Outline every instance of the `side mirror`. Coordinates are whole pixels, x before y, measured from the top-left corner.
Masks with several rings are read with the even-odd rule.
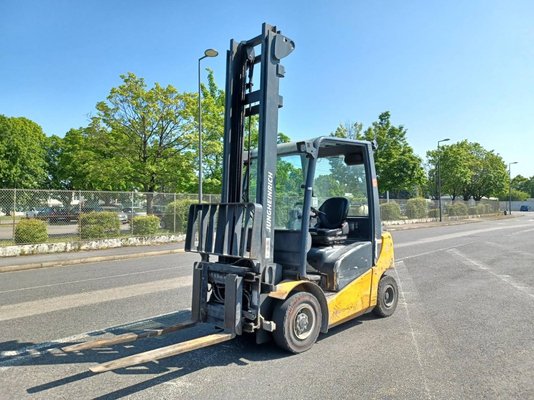
[[[350,154],[346,154],[344,160],[346,165],[358,165],[363,164],[363,154],[361,153],[348,153]]]

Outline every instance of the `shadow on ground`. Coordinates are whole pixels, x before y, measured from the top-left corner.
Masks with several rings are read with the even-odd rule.
[[[256,346],[253,335],[245,335],[228,342],[161,360],[106,373],[125,376],[134,375],[140,376],[145,375],[151,378],[100,396],[96,399],[116,399],[126,397],[157,385],[165,383],[206,368],[231,365],[243,366],[253,362],[275,359],[292,356],[270,343]],[[0,360],[0,366],[19,367],[28,366],[76,364],[91,366],[209,334],[216,332],[212,325],[202,324],[190,328],[155,338],[150,338],[103,348],[70,353],[63,352],[60,348],[77,342],[45,345],[9,341],[0,343],[0,347],[4,352]],[[156,329],[187,320],[189,316],[188,310],[137,322],[128,325],[90,333],[88,340],[92,337],[119,335],[128,332],[141,332],[145,329]],[[62,387],[99,375],[88,370],[25,389],[27,393],[44,395],[47,390]],[[365,315],[330,330],[328,334],[320,336],[319,341],[326,340],[333,335],[361,324],[374,317]],[[14,349],[18,350],[16,355],[8,355]]]

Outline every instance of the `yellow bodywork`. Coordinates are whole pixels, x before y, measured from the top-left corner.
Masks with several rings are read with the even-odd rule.
[[[378,283],[384,272],[388,269],[394,267],[394,254],[392,237],[390,233],[384,232],[382,235],[382,246],[376,265],[335,294],[330,296],[326,299],[328,311],[328,328],[332,327],[363,314],[376,306],[377,300]],[[300,285],[309,284],[309,281],[303,280],[294,280],[292,281],[283,281],[276,286],[276,290],[269,294],[270,297],[282,300],[286,299],[289,294]]]

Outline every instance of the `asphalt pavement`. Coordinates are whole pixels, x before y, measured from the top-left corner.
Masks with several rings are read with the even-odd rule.
[[[394,274],[401,286],[401,300],[394,315],[384,319],[364,316],[333,329],[321,338],[311,350],[299,355],[288,355],[271,344],[258,346],[246,337],[205,349],[140,366],[97,375],[88,372],[87,368],[96,364],[208,333],[213,329],[205,325],[165,336],[113,347],[66,354],[59,349],[67,344],[86,341],[93,337],[160,327],[187,319],[191,293],[191,268],[198,255],[186,253],[165,254],[139,258],[5,273],[0,274],[0,399],[40,398],[47,399],[185,398],[222,399],[262,397],[292,399],[310,398],[373,399],[534,399],[534,267],[533,263],[534,217],[527,214],[519,217],[471,224],[394,231],[396,262]]]

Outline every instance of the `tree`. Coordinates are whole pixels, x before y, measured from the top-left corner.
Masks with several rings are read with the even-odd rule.
[[[441,193],[449,194],[453,200],[464,193],[465,189],[471,180],[472,176],[474,172],[471,168],[471,163],[466,161],[470,159],[470,144],[466,140],[447,146],[440,147],[440,150],[432,150],[427,152],[428,163],[431,167],[429,171],[429,183],[428,188],[430,193],[433,193],[433,197],[437,199],[437,164],[439,159],[440,168]]]
[[[37,188],[41,186],[46,178],[45,143],[46,137],[39,125],[29,119],[22,117],[7,117],[0,114],[0,188]]]
[[[506,165],[501,157],[493,151],[489,151],[485,149],[478,143],[471,143],[469,166],[473,172],[470,182],[465,189],[463,194],[464,200],[468,200],[472,196],[474,200],[478,201],[483,197],[491,197],[496,196],[503,191],[508,180]]]
[[[436,182],[436,172],[438,157],[440,161],[441,192],[449,194],[454,199],[461,195],[465,201],[472,197],[477,202],[483,197],[490,197],[497,196],[505,189],[507,182],[507,176],[506,165],[500,156],[493,151],[486,150],[478,143],[472,143],[466,140],[440,148],[439,154],[436,149],[426,153],[431,167],[429,177],[434,186]]]
[[[348,123],[340,126],[330,135],[335,137],[375,141],[378,146],[374,156],[378,183],[381,192],[389,191],[398,196],[403,192],[413,193],[426,181],[421,159],[416,155],[406,139],[406,130],[402,125],[392,126],[390,119],[390,113],[386,111],[380,114],[378,120],[369,127],[362,133],[363,127],[361,123]]]
[[[225,108],[225,92],[217,86],[212,70],[208,68],[207,85],[202,84],[201,87],[202,98],[201,102],[202,112],[202,137],[203,157],[202,161],[203,171],[203,192],[208,193],[218,193],[221,189],[224,126]],[[184,129],[193,140],[191,148],[195,150],[192,155],[195,160],[194,164],[196,173],[198,174],[198,134],[198,95],[194,94],[186,97],[184,113],[187,122],[184,126]],[[198,191],[198,180],[192,179],[186,190],[191,192]]]
[[[179,190],[190,187],[195,176],[193,164],[194,156],[194,138],[190,129],[191,122],[186,111],[186,104],[193,102],[193,94],[180,93],[170,85],[163,87],[156,82],[153,87],[148,89],[143,79],[131,73],[121,76],[123,83],[116,88],[112,88],[106,101],[97,103],[97,115],[93,119],[88,131],[87,136],[93,154],[89,156],[92,165],[87,174],[94,177],[105,176],[105,181],[100,183],[100,189],[124,189],[127,185],[129,190],[137,190],[151,193],[170,189]],[[152,210],[152,196],[147,196],[147,210]]]
[[[528,197],[534,198],[534,176],[527,178],[520,175],[518,175],[513,178],[511,183],[512,187],[512,188],[517,190],[528,194]]]

